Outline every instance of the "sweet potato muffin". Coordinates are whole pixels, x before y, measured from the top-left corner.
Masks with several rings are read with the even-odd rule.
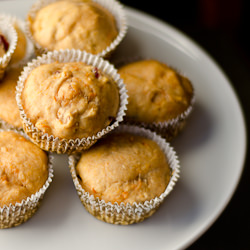
[[[32,123],[37,128],[44,133],[60,138],[67,139],[86,138],[95,134],[103,129],[111,123],[116,117],[119,107],[119,90],[117,84],[112,78],[95,67],[81,62],[73,62],[61,63],[55,62],[53,63],[40,65],[32,70],[25,81],[21,97],[22,107],[27,117]]]
[[[88,150],[83,152],[79,155],[69,155],[69,166],[74,185],[80,200],[88,212],[98,219],[109,223],[125,225],[141,222],[154,214],[172,190],[179,178],[180,168],[178,157],[175,151],[165,139],[148,129],[136,126],[126,125],[123,124],[98,142]]]
[[[22,68],[14,68],[7,70],[4,77],[0,82],[0,119],[1,119],[6,122],[10,125],[17,128],[21,128],[22,126],[22,122],[20,116],[19,110],[16,101],[16,97],[15,92],[18,79],[19,76]]]
[[[18,202],[19,203],[24,199],[36,193],[45,183],[48,177],[48,159],[46,153],[29,141],[22,136],[12,131],[0,131],[0,207],[6,206],[13,205]]]
[[[94,196],[104,200],[105,202],[118,203],[129,203],[132,205],[134,202],[141,203],[161,195],[165,190],[169,182],[171,174],[169,165],[165,155],[156,142],[150,139],[140,136],[124,132],[122,133],[114,133],[101,140],[87,151],[82,153],[81,157],[76,167],[76,172],[80,183],[85,191]]]
[[[165,122],[177,117],[190,107],[193,94],[193,88],[191,82],[185,77],[181,75],[176,71],[168,66],[156,60],[141,60],[135,62],[129,63],[119,68],[118,72],[123,80],[128,90],[129,100],[127,115],[127,119],[133,121],[147,123]]]
[[[70,49],[78,49],[86,51],[93,54],[97,54],[108,47],[118,34],[118,30],[116,22],[112,14],[96,2],[85,0],[71,1],[63,0],[61,1],[56,1],[45,6],[44,6],[36,12],[35,17],[28,17],[32,36],[35,42],[39,44],[40,46],[49,50]]]

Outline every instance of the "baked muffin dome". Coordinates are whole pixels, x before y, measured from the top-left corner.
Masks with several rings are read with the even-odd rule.
[[[51,51],[53,50],[66,49],[78,49],[86,51],[93,54],[97,54],[108,47],[118,34],[118,31],[115,19],[109,11],[108,11],[99,4],[95,2],[86,0],[70,1],[65,0],[61,1],[56,1],[45,6],[36,12],[34,19],[30,19],[30,29],[34,40],[41,46]]]
[[[1,119],[14,127],[19,128],[23,127],[22,126],[22,122],[20,117],[20,113],[16,102],[16,94],[15,94],[17,82],[21,71],[21,68],[11,68],[5,72],[5,76],[4,77],[0,82],[0,119]]]
[[[0,131],[0,207],[6,206],[20,202],[38,191],[45,183],[48,177],[48,158],[45,152],[29,141],[22,136],[12,131]]]
[[[135,202],[140,203],[154,198],[162,194],[168,185],[171,174],[169,165],[165,155],[156,142],[145,137],[124,132],[118,132],[104,138],[88,150],[82,153],[81,157],[76,167],[76,172],[83,189],[91,195],[98,197],[106,202],[116,203],[120,204],[121,202],[133,204]]]
[[[183,113],[191,104],[193,93],[193,88],[190,81],[185,77],[181,75],[173,69],[166,65],[156,60],[141,60],[135,62],[129,63],[119,68],[118,71],[125,84],[128,91],[129,99],[127,114],[127,119],[133,121],[137,122],[150,123],[165,122],[177,117],[179,115]]]
[[[44,133],[60,138],[69,139],[83,138],[91,136],[100,131],[111,123],[116,116],[119,108],[119,91],[116,82],[110,77],[93,66],[80,62],[75,62],[61,63],[56,62],[49,64],[44,64],[37,67],[32,70],[25,81],[21,97],[21,102],[26,115],[34,125],[37,128]]]

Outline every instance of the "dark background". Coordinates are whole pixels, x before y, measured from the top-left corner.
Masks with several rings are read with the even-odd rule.
[[[170,24],[185,33],[207,51],[217,62],[230,80],[240,101],[245,117],[247,129],[249,127],[250,91],[250,14],[250,0],[182,0],[164,1],[156,0],[152,1],[120,0],[123,4],[147,13]],[[250,162],[249,156],[247,156],[244,169],[241,180],[235,193],[229,204],[217,221],[210,227],[210,229],[188,248],[189,250],[224,249],[250,249],[250,193],[250,171],[248,166]]]

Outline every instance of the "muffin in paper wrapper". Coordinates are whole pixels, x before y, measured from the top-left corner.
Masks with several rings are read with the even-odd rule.
[[[178,179],[179,179],[180,167],[179,161],[176,153],[169,143],[165,141],[162,137],[151,131],[140,127],[129,125],[121,125],[111,133],[122,132],[126,132],[134,134],[143,136],[150,139],[154,141],[158,144],[165,154],[169,164],[171,171],[171,175],[170,180],[164,192],[159,196],[147,201],[143,203],[137,203],[135,202],[132,204],[129,203],[125,204],[123,202],[119,204],[116,203],[106,202],[95,197],[84,190],[79,182],[76,172],[76,166],[80,158],[80,155],[69,155],[69,166],[72,178],[78,195],[82,203],[88,212],[94,216],[98,219],[112,224],[117,224],[126,225],[141,222],[155,213],[166,197],[173,189]]]
[[[23,124],[23,129],[33,142],[43,149],[47,151],[55,152],[59,154],[64,153],[72,153],[81,151],[87,149],[103,136],[111,131],[115,128],[122,122],[125,115],[126,108],[128,101],[127,91],[123,82],[113,65],[106,60],[98,56],[79,50],[62,50],[58,51],[49,52],[36,59],[33,59],[24,69],[17,84],[16,94],[16,98]],[[117,115],[112,124],[111,124],[94,135],[86,138],[68,139],[55,137],[43,132],[34,126],[26,115],[21,102],[21,94],[24,87],[24,83],[30,72],[35,68],[43,64],[51,63],[56,62],[62,63],[65,62],[83,62],[94,67],[110,76],[117,84],[119,90],[120,102],[119,111],[118,109]]]
[[[151,130],[162,136],[168,141],[170,141],[178,135],[184,128],[191,113],[192,113],[195,102],[195,93],[193,85],[192,86],[193,90],[193,94],[189,105],[185,111],[177,116],[177,117],[167,120],[163,122],[158,122],[148,123],[136,121],[132,118],[127,116],[124,119],[124,123],[129,125],[133,125],[143,127]],[[116,59],[113,61],[111,61],[115,66],[118,69],[124,65],[138,61],[143,60],[152,59],[150,58],[144,58],[140,56],[136,56],[129,58],[122,58]],[[170,67],[180,74],[184,76],[186,76],[177,70],[172,67]]]
[[[95,2],[99,4],[110,12],[114,17],[115,18],[118,30],[118,34],[116,38],[113,40],[109,46],[97,54],[96,55],[106,58],[110,56],[110,55],[117,47],[121,42],[125,36],[127,32],[128,25],[127,24],[127,20],[124,9],[123,5],[118,1],[116,0],[93,0],[93,2]],[[30,9],[27,15],[26,22],[26,32],[28,36],[33,43],[35,48],[35,52],[38,56],[48,52],[49,51],[48,49],[43,47],[38,43],[35,40],[32,35],[31,31],[30,26],[34,19],[36,15],[37,11],[38,11],[45,6],[49,4],[61,0],[38,0]]]
[[[10,62],[12,56],[16,48],[17,40],[18,38],[17,33],[12,24],[8,22],[5,20],[0,19],[0,32],[3,34],[7,41],[9,45],[8,49],[4,55],[2,56],[4,57],[0,57],[0,80],[3,78],[5,71]]]
[[[0,207],[0,227],[1,229],[14,227],[19,225],[25,222],[29,219],[35,214],[39,207],[43,199],[44,195],[46,191],[49,187],[52,181],[53,177],[53,164],[52,166],[53,156],[49,152],[48,157],[48,177],[46,181],[42,187],[41,186],[40,190],[25,199],[24,199],[19,203],[11,204],[7,206]],[[9,129],[7,130],[13,131],[20,134],[26,138],[28,139],[26,135],[22,132],[13,129]],[[0,128],[0,132],[4,130]]]
[[[17,68],[25,65],[34,55],[34,46],[32,42],[28,37],[26,33],[25,22],[25,21],[21,19],[14,16],[8,14],[0,13],[0,22],[1,20],[5,21],[4,20],[12,25],[13,25],[14,28],[18,27],[25,37],[26,41],[25,54],[23,58],[18,61],[14,62],[10,61],[9,66],[9,67],[13,67]],[[18,47],[19,38],[18,36],[16,48]],[[18,35],[18,32],[17,33]]]

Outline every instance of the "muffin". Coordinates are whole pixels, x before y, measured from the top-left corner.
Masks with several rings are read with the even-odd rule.
[[[52,177],[52,172],[51,159],[48,158],[47,154],[38,147],[28,140],[22,135],[14,131],[8,131],[0,130],[0,228],[6,228],[16,226],[24,222],[32,216],[36,211],[45,192],[48,187]]]
[[[73,179],[78,193],[83,204],[89,212],[99,219],[110,223],[119,224],[129,224],[139,222],[152,215],[156,210],[174,184],[177,179],[179,165],[175,154],[172,148],[160,137],[148,130],[142,128],[121,126],[114,132],[101,139],[91,148],[81,153],[80,157],[70,156],[70,166]]]
[[[171,68],[167,65],[156,60],[150,59],[146,60],[141,60],[125,64],[118,69],[118,72],[123,80],[126,87],[128,89],[129,101],[126,119],[129,122],[142,125],[161,133],[169,139],[177,135],[183,126],[183,122],[187,117],[193,104],[193,99],[194,93],[192,85],[188,78],[184,77],[175,70]]]
[[[17,34],[17,42],[16,47],[11,57],[11,62],[10,60],[9,66],[14,67],[18,67],[25,64],[32,56],[34,52],[34,48],[32,42],[30,41],[25,33],[25,23],[23,20],[11,15],[7,14],[0,14],[0,21],[3,20],[11,24],[14,28]]]
[[[21,72],[22,68],[11,68],[13,69],[8,69],[4,77],[0,82],[0,123],[16,128],[22,128],[22,121],[20,117],[20,113],[16,102],[16,94],[15,94],[18,78]]]
[[[37,48],[39,54],[49,51],[64,49],[76,49],[103,56],[119,44],[126,30],[124,17],[121,6],[115,1],[104,1],[76,0],[72,1],[66,0],[62,0],[58,1],[38,1],[28,15],[28,21],[29,33]]]
[[[94,67],[81,62],[73,62],[63,63],[53,62],[55,63],[46,64],[39,66],[31,71],[25,82],[22,97],[22,103],[26,114],[39,130],[45,133],[52,134],[56,137],[69,139],[73,139],[91,136],[110,124],[112,118],[116,116],[119,106],[119,90],[114,80]]]
[[[24,124],[24,129],[34,142],[46,150],[58,152],[62,150],[66,152],[68,147],[72,147],[78,150],[91,146],[97,139],[117,126],[124,113],[126,102],[125,88],[123,84],[112,65],[98,57],[79,51],[56,51],[47,54],[42,58],[35,60],[24,70],[18,83],[17,94],[17,100]],[[39,133],[42,137],[36,138]],[[68,60],[70,55],[72,60]],[[47,139],[43,138],[47,135]],[[62,60],[60,63],[58,59]]]
[[[17,34],[13,26],[9,23],[8,22],[1,19],[0,20],[0,79],[2,79],[4,75],[6,69],[16,48],[17,38]]]

